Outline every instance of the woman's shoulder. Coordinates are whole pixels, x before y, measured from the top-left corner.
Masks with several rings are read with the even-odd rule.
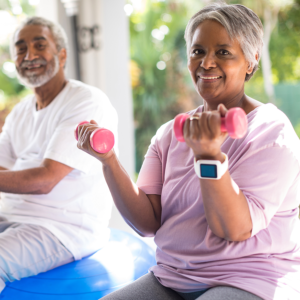
[[[248,132],[259,137],[264,133],[268,133],[270,141],[278,138],[284,136],[286,137],[292,133],[295,133],[292,125],[290,121],[286,115],[279,109],[274,105],[269,103],[257,107],[247,115],[248,123]],[[265,135],[264,138],[268,138]]]
[[[271,166],[276,164],[279,160],[291,165],[299,169],[300,167],[300,142],[298,137],[295,132],[291,123],[285,114],[272,104],[265,104],[256,108],[247,114],[248,122],[248,130],[245,136],[240,139],[232,139],[228,137],[222,146],[222,151],[228,155],[231,172],[237,171],[242,164],[251,161],[255,164],[260,163],[269,163]]]
[[[293,152],[299,152],[300,156],[300,142],[298,137],[294,130],[292,125],[290,121],[286,115],[279,109],[274,105],[269,103],[257,107],[247,115],[248,121],[248,131],[245,140],[254,145],[255,145],[255,148],[278,147],[284,147],[289,149]]]
[[[280,121],[284,121],[288,120],[287,116],[279,109],[273,104],[272,103],[269,103],[265,104],[257,105],[252,111],[247,114],[248,121],[255,120],[255,122],[259,122],[261,119],[266,120]]]

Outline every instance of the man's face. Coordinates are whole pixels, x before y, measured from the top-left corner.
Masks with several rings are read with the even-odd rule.
[[[37,25],[27,25],[15,34],[14,41],[14,47],[13,51],[14,59],[19,79],[24,84],[33,88],[38,87],[43,85],[53,78],[63,66],[65,62],[61,62],[52,34],[48,27]]]

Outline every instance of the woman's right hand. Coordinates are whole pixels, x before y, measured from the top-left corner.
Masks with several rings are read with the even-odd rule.
[[[81,150],[85,152],[99,160],[103,163],[109,159],[111,157],[115,155],[113,148],[108,152],[106,153],[99,153],[94,150],[93,149],[90,144],[90,137],[94,130],[98,129],[99,127],[95,120],[91,120],[90,123],[83,124],[78,126],[78,140],[77,147]]]

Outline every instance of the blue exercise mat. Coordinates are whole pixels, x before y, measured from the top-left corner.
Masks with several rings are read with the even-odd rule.
[[[7,283],[6,287],[0,295],[0,299],[13,300],[96,300],[132,282],[148,272],[149,268],[156,264],[154,251],[145,243],[138,238],[126,232],[114,229],[111,229],[111,233],[109,243],[99,251],[81,260],[70,263],[44,273],[17,281],[11,283]]]

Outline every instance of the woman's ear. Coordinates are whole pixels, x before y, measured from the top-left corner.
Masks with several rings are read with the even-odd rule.
[[[246,72],[247,74],[251,74],[253,70],[253,68],[250,63],[248,66],[248,68]]]
[[[250,63],[248,66],[248,68],[246,72],[247,74],[251,74],[253,70],[254,66],[253,67]],[[256,53],[255,56],[256,61],[258,61],[258,53]]]

